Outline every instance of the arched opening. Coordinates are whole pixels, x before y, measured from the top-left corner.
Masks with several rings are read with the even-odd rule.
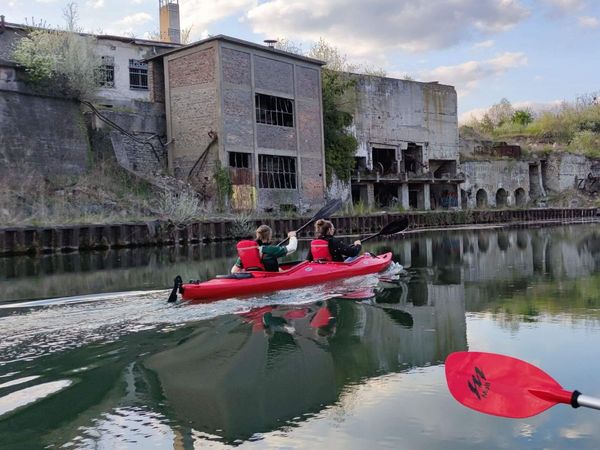
[[[485,253],[486,253],[489,247],[489,240],[487,234],[479,233],[478,238],[478,248],[480,252]]]
[[[487,207],[488,203],[487,194],[485,190],[483,189],[479,189],[476,194],[476,202],[477,208],[483,208]]]
[[[500,250],[505,251],[510,247],[510,242],[508,234],[505,232],[499,232],[497,236],[497,243]]]
[[[502,188],[499,188],[496,194],[496,207],[506,207],[507,205],[507,199],[508,195],[507,191]]]
[[[516,206],[521,207],[525,206],[526,202],[526,196],[525,192],[523,188],[519,188],[515,190],[515,200]]]

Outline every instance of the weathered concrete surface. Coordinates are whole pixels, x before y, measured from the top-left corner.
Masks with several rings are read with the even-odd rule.
[[[406,143],[411,142],[424,145],[423,160],[436,159],[458,160],[457,96],[454,87],[435,83],[427,83],[372,76],[356,75],[356,95],[353,113],[355,134],[359,142],[357,156],[367,157],[367,165],[370,163],[370,148],[378,143],[395,145],[399,148],[406,148]]]
[[[494,160],[490,161],[468,161],[461,164],[462,171],[466,174],[466,182],[461,186],[466,195],[466,203],[468,208],[491,206],[524,206],[529,200],[530,181],[529,176],[529,163],[525,161],[507,160]],[[502,189],[506,192],[506,201],[504,205],[497,205],[497,193]],[[477,195],[482,196],[485,191],[486,205],[477,204]],[[520,188],[522,191],[517,192]]]
[[[587,178],[588,174],[592,171],[592,165],[598,161],[587,157],[583,155],[568,153],[562,153],[555,152],[548,155],[546,162],[542,167],[542,174],[544,185],[548,190],[554,193],[576,188],[576,179]]]
[[[78,102],[54,97],[45,97],[16,92],[0,90],[0,167],[7,169],[32,170],[50,177],[79,175],[85,171],[88,161],[89,143],[84,119]]]

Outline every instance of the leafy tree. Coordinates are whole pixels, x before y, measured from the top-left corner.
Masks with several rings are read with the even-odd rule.
[[[71,2],[63,11],[66,22],[66,29],[32,29],[27,36],[18,41],[12,56],[17,63],[24,67],[29,76],[29,81],[34,84],[48,87],[51,91],[75,98],[82,99],[90,96],[98,89],[98,68],[100,64],[100,59],[95,53],[95,38],[81,34],[81,29],[77,27],[77,5]]]
[[[504,97],[499,103],[492,105],[487,113],[491,121],[495,127],[501,126],[503,123],[510,122],[514,114],[514,110],[510,102]]]
[[[513,123],[523,126],[525,126],[533,122],[534,118],[531,112],[527,110],[516,110],[513,115],[511,121]]]

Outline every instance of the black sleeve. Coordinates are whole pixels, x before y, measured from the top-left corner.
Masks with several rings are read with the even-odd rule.
[[[341,241],[337,239],[332,239],[330,243],[330,251],[332,255],[337,254],[347,257],[355,257],[360,253],[361,249],[361,245],[346,245]]]
[[[306,260],[311,261],[313,261],[313,258],[310,247],[309,249],[306,257]]]

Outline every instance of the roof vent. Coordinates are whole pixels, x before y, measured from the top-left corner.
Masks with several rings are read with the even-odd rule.
[[[278,41],[275,39],[267,39],[263,41],[268,47],[274,49],[275,47],[275,45]]]

